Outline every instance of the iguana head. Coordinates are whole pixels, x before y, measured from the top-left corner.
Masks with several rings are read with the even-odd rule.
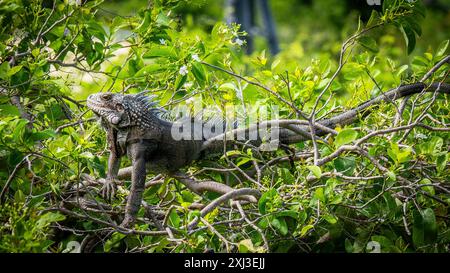
[[[87,106],[105,122],[115,127],[120,128],[131,126],[137,126],[146,127],[151,126],[153,119],[157,118],[156,112],[158,112],[162,110],[153,106],[157,104],[150,99],[153,97],[146,96],[142,93],[134,94],[127,94],[127,95],[116,93],[101,93],[91,94],[87,99]]]

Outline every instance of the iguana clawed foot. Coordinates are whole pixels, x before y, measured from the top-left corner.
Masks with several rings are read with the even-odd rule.
[[[107,179],[101,179],[101,181],[103,184],[102,188],[100,189],[100,193],[103,198],[109,201],[110,201],[114,198],[117,188],[117,180],[113,179],[105,178]]]
[[[112,179],[108,178],[104,179],[100,179],[100,181],[103,185],[100,191],[101,196],[106,200],[111,201],[115,196],[117,190],[117,186],[120,181],[116,179]],[[134,215],[133,217],[130,213],[125,213],[125,217],[119,227],[128,228],[132,227],[136,219]]]

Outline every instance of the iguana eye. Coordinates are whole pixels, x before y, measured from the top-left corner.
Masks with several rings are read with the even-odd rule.
[[[101,98],[104,100],[110,100],[111,98],[112,97],[110,93],[105,93],[101,95]]]

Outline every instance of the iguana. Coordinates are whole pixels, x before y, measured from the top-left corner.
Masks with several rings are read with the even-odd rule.
[[[126,226],[134,222],[142,200],[147,170],[157,173],[174,173],[181,168],[187,166],[193,161],[201,158],[212,149],[223,146],[223,140],[218,139],[205,145],[203,144],[209,140],[205,137],[198,139],[175,140],[172,134],[174,123],[163,117],[162,111],[150,97],[142,93],[134,94],[104,93],[91,94],[87,99],[87,106],[101,119],[101,123],[107,133],[107,138],[110,151],[106,182],[102,189],[104,195],[111,193],[114,188],[114,184],[117,179],[121,156],[128,155],[132,162],[132,183],[126,206],[124,219],[121,225]],[[355,120],[362,113],[367,114],[372,106],[384,101],[390,101],[421,92],[429,92],[450,93],[450,84],[442,83],[433,83],[428,86],[422,83],[418,83],[401,86],[390,90],[347,111],[330,118],[316,121],[318,124],[331,128],[348,124]],[[292,129],[281,128],[279,132],[279,143],[287,145],[308,139],[308,135],[298,134],[298,131],[309,131],[309,125],[296,125]],[[318,136],[325,135],[326,131],[319,129],[314,133]],[[256,146],[261,144],[261,138],[252,142]]]

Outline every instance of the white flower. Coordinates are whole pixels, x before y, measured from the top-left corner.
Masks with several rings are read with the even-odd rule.
[[[239,45],[240,46],[242,46],[244,43],[244,41],[238,38],[236,38],[235,41],[235,43]]]
[[[190,104],[194,103],[195,100],[194,97],[191,97],[185,101],[187,103],[185,104]]]
[[[199,54],[193,54],[192,57],[192,59],[198,62],[200,62],[201,61],[198,55]]]
[[[188,72],[187,66],[185,65],[184,65],[180,67],[179,74],[183,75],[183,76],[187,74]]]
[[[421,133],[417,133],[415,136],[415,138],[420,139],[427,139],[427,136],[426,135]]]
[[[81,6],[82,2],[81,0],[70,0],[68,1],[69,5],[72,5]]]
[[[166,45],[166,40],[161,38],[162,39],[159,39],[160,44],[162,45]]]

